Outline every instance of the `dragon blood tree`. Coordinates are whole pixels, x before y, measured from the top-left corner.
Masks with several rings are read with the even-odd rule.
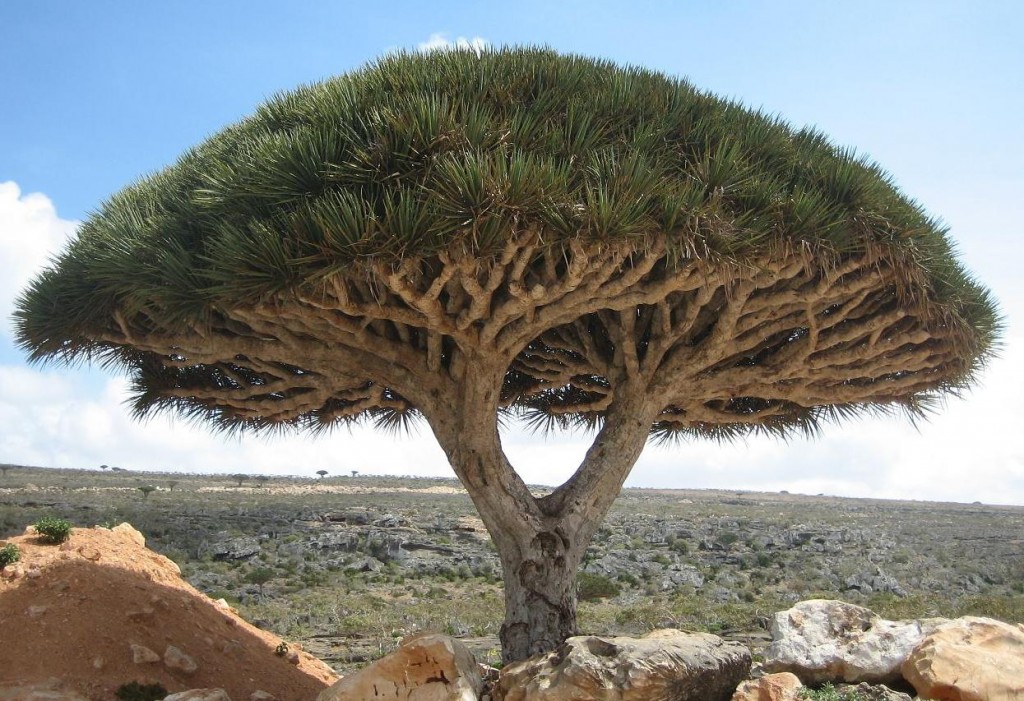
[[[130,373],[137,416],[168,409],[233,432],[291,427],[318,432],[340,423],[365,420],[390,429],[420,416],[428,423],[486,524],[503,564],[506,609],[501,638],[506,662],[550,649],[576,631],[575,576],[585,549],[649,439],[814,433],[825,422],[875,410],[921,414],[937,397],[966,387],[992,350],[1000,323],[991,296],[960,267],[944,230],[897,190],[886,173],[810,130],[799,130],[654,72],[540,50],[392,55],[357,72],[281,95],[181,157],[176,164],[121,191],[85,222],[75,240],[17,301],[19,343],[37,360],[94,360]],[[541,427],[594,428],[594,442],[571,478],[546,496],[534,496],[504,455],[497,425],[504,414]]]

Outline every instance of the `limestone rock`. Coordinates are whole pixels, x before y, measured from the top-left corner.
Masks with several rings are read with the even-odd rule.
[[[0,685],[0,698],[4,701],[85,701],[85,698],[76,692],[64,688],[59,679],[54,678],[45,682],[32,684],[19,684],[12,686]]]
[[[148,647],[136,644],[131,644],[130,647],[132,654],[133,662],[136,664],[145,664],[159,662],[161,659],[159,655]]]
[[[132,540],[141,547],[145,547],[145,538],[141,532],[134,528],[131,524],[125,522],[111,528],[112,532],[125,536]]]
[[[269,693],[265,691],[261,690],[255,690],[250,696],[249,701],[276,701],[276,697]]]
[[[570,638],[554,651],[505,667],[494,690],[495,701],[727,701],[739,682],[745,678],[750,668],[751,658],[749,651],[738,643],[726,642],[714,635],[685,633],[677,630],[659,630],[642,638],[581,636]]]
[[[24,568],[19,564],[8,564],[0,570],[0,578],[11,580],[18,579],[24,575]]]
[[[800,701],[799,691],[803,686],[798,677],[788,672],[770,674],[760,678],[742,682],[733,695],[731,701]]]
[[[846,693],[855,695],[856,698],[862,701],[913,701],[913,699],[907,694],[893,690],[884,685],[871,685],[863,682],[857,685],[840,685],[835,688],[841,694]]]
[[[903,675],[916,689],[920,697],[942,701],[1024,701],[1024,625],[1012,625],[991,619],[976,617],[964,617],[944,624],[929,634],[911,654],[902,667]]]
[[[231,701],[230,697],[224,689],[217,688],[196,689],[188,690],[172,694],[164,698],[164,701]]]
[[[197,671],[198,666],[194,659],[175,646],[169,644],[165,651],[163,658],[164,663],[167,668],[180,671],[186,674],[192,674]]]
[[[900,667],[924,636],[942,621],[935,619],[912,621],[890,621],[882,619],[868,609],[839,601],[825,600],[811,600],[798,603],[791,609],[776,613],[772,627],[772,641],[765,653],[764,669],[769,672],[789,671],[798,676],[803,683],[845,682],[892,683],[901,679]]]
[[[406,639],[397,650],[365,667],[357,673],[342,679],[320,693],[316,701],[383,701],[391,699],[405,701],[477,701],[482,685],[479,669],[472,655],[462,643],[452,638],[437,634],[426,634]]]

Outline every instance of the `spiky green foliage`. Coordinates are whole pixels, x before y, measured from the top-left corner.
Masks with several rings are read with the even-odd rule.
[[[425,275],[437,274],[442,256],[497,260],[512,237],[529,234],[550,251],[581,242],[592,251],[626,241],[642,252],[651,238],[665,242],[663,268],[698,264],[758,267],[778,251],[801,251],[823,269],[875,249],[897,276],[892,295],[927,306],[928,324],[953,326],[961,366],[936,376],[933,387],[867,400],[785,407],[773,398],[735,397],[708,407],[740,419],[728,421],[659,421],[653,432],[662,437],[696,434],[725,439],[753,430],[780,433],[815,430],[822,421],[875,406],[899,406],[916,414],[935,393],[964,387],[993,348],[1000,324],[989,292],[973,281],[956,259],[945,228],[900,192],[878,166],[811,129],[794,129],[779,119],[698,90],[687,82],[646,70],[542,50],[395,54],[353,73],[280,95],[180,158],[176,164],[121,191],[85,222],[78,237],[18,300],[16,320],[20,344],[36,359],[89,359],[129,369],[134,378],[136,411],[167,408],[229,428],[261,429],[285,424],[320,430],[338,420],[366,417],[385,428],[402,429],[417,409],[389,386],[362,410],[350,394],[373,384],[369,379],[336,396],[287,413],[232,410],[188,395],[190,389],[248,390],[256,403],[302,404],[303,360],[275,361],[273,374],[248,365],[248,355],[203,364],[131,342],[134,335],[201,333],[208,323],[255,333],[230,313],[237,308],[287,301],[343,278],[367,278],[371,297],[376,286],[368,266],[421,260]],[[525,371],[529,354],[559,355],[575,363],[580,352],[536,338],[508,372],[503,393],[506,411],[522,411],[533,426],[594,426],[602,411],[586,408],[606,393],[607,379],[595,370],[555,386]],[[779,336],[738,362],[755,364],[799,337],[800,329]],[[590,327],[598,343],[609,331],[595,315]],[[292,386],[274,391],[273,378],[285,375]],[[298,335],[317,334],[299,324]]]

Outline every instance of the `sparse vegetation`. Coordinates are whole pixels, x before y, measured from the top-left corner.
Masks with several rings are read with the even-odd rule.
[[[588,601],[611,598],[618,595],[622,590],[616,582],[604,576],[590,573],[582,570],[577,576],[578,591],[577,596],[579,601]]]
[[[819,688],[815,689],[808,687],[801,688],[799,691],[800,698],[809,701],[867,701],[867,699],[861,694],[852,689],[837,690],[831,683],[827,683]]]
[[[147,545],[177,562],[187,580],[214,599],[223,598],[258,625],[299,643],[344,674],[391,650],[403,636],[421,630],[449,631],[465,639],[479,656],[497,648],[503,595],[498,557],[474,515],[472,503],[454,480],[361,476],[356,487],[346,479],[313,484],[308,477],[270,477],[264,490],[237,489],[221,475],[152,474],[155,485],[174,478],[180,485],[147,503],[139,498],[137,473],[18,468],[0,492],[0,540],[47,515],[83,525],[131,523],[147,537]],[[640,636],[659,626],[711,632],[748,643],[756,652],[773,614],[802,598],[836,598],[863,605],[890,619],[973,614],[1024,622],[1023,564],[1015,540],[1024,529],[1024,508],[817,497],[690,490],[664,491],[628,489],[621,494],[586,556],[580,577],[579,621],[584,633]],[[725,532],[738,536],[726,551],[718,541]],[[619,590],[604,597],[608,580]],[[848,585],[876,585],[870,593]],[[259,581],[273,571],[260,593]]]
[[[19,548],[14,543],[7,543],[0,547],[0,569],[19,560],[21,556]]]
[[[70,535],[71,526],[70,522],[64,519],[55,517],[48,516],[40,519],[34,524],[34,528],[40,539],[45,543],[58,544],[67,540]]]

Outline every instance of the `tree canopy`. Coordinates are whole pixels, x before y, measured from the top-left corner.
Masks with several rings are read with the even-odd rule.
[[[390,56],[361,70],[279,96],[185,155],[176,164],[121,191],[85,222],[77,239],[18,301],[19,340],[34,358],[86,358],[124,367],[135,377],[135,409],[140,415],[164,406],[209,419],[225,428],[257,429],[288,424],[315,428],[362,417],[389,424],[407,418],[417,405],[380,378],[345,367],[344,378],[321,386],[319,363],[257,350],[291,308],[304,308],[302,322],[285,324],[296,338],[358,335],[401,343],[437,365],[447,360],[447,338],[489,322],[491,337],[513,337],[521,346],[505,377],[502,406],[538,422],[594,423],[607,401],[605,327],[688,327],[682,345],[713,345],[718,311],[730,296],[749,295],[757,304],[731,324],[742,345],[705,358],[700,375],[735,375],[734,391],[684,408],[673,397],[653,431],[725,435],[736,431],[810,429],[833,411],[883,404],[918,411],[933,393],[962,387],[991,349],[998,319],[988,295],[957,263],[944,228],[900,192],[880,168],[810,129],[795,130],[781,121],[654,72],[541,50],[513,49],[480,54],[462,51]],[[810,387],[798,397],[759,385],[737,393],[757,367],[777,367],[776,389],[793,381],[788,358],[813,365],[847,364],[836,378],[839,402]],[[877,362],[862,358],[864,347],[915,334],[928,338],[927,367],[903,368],[887,360],[898,348],[879,348]],[[609,285],[634,300],[635,318],[611,321],[604,303]],[[569,313],[543,314],[574,296],[592,298]],[[756,292],[718,283],[739,276],[754,281]],[[226,353],[211,341],[226,334],[234,340]],[[655,278],[660,292],[631,292]],[[535,325],[517,321],[539,315],[551,318]],[[870,314],[873,325],[849,329]]]

